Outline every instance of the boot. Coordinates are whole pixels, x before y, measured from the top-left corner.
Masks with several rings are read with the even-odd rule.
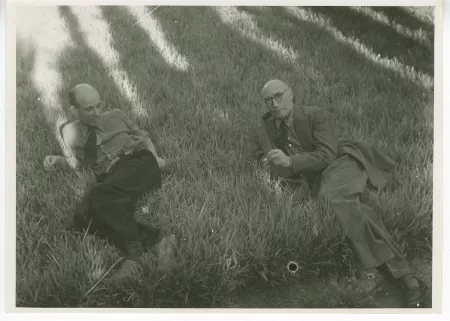
[[[163,238],[156,248],[158,263],[158,267],[159,271],[164,273],[168,273],[176,266],[176,262],[177,248],[178,246],[176,238],[174,234],[170,235]]]
[[[407,308],[423,308],[427,289],[427,286],[421,280],[414,277],[412,273],[407,274],[401,277],[402,286],[405,293],[407,302],[406,304]]]
[[[110,282],[116,285],[124,285],[127,283],[138,280],[140,276],[140,263],[139,261],[145,252],[140,241],[133,241],[126,244],[127,255],[120,268],[116,273],[111,276]]]

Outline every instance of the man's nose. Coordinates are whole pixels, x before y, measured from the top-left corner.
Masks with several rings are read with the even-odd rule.
[[[278,100],[277,102],[275,98],[272,98],[272,106],[276,108],[278,108],[279,104]]]

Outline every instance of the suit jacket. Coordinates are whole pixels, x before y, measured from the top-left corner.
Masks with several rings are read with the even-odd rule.
[[[292,156],[292,168],[295,176],[299,176],[304,175],[308,180],[313,179],[315,180],[326,167],[336,159],[345,154],[353,156],[364,168],[372,185],[378,188],[383,188],[387,183],[390,170],[394,167],[395,163],[388,157],[372,146],[355,140],[344,140],[338,141],[335,129],[325,109],[317,107],[303,106],[297,106],[293,108],[294,118],[293,126],[303,148],[306,152],[298,153]],[[274,117],[268,112],[262,116],[258,132],[258,138],[259,144],[257,153],[258,159],[267,154],[271,149],[278,148],[275,143],[277,135],[277,131],[275,125]]]

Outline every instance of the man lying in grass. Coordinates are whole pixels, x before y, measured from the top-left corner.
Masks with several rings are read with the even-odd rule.
[[[319,201],[336,215],[353,247],[361,267],[358,280],[352,294],[369,294],[379,288],[383,281],[380,269],[387,270],[405,289],[408,307],[421,307],[426,289],[422,281],[414,277],[400,250],[375,212],[368,206],[360,202],[360,196],[368,180],[375,188],[382,188],[386,185],[388,172],[394,165],[390,159],[372,147],[357,141],[338,142],[334,128],[324,109],[319,108],[294,105],[295,101],[291,89],[281,80],[271,80],[263,88],[261,94],[269,111],[263,115],[258,133],[259,140],[258,157],[264,167],[272,169],[275,173],[289,181],[305,178],[311,190],[311,194],[318,197]]]
[[[102,113],[103,104],[96,89],[87,84],[81,84],[74,87],[69,93],[69,102],[80,118],[62,126],[61,133],[64,143],[81,164],[91,168],[96,176],[96,183],[85,195],[84,199],[77,207],[74,218],[75,227],[81,230],[86,229],[91,233],[107,238],[124,251],[126,256],[120,270],[110,279],[115,282],[120,283],[138,277],[139,263],[146,247],[154,244],[158,234],[157,230],[135,222],[134,209],[137,201],[143,194],[161,187],[161,171],[166,165],[165,160],[159,157],[152,142],[148,137],[146,132],[141,130],[119,108]],[[167,269],[167,265],[175,251],[176,243],[175,236],[171,236],[160,241],[159,252],[160,268]],[[51,155],[45,157],[44,166],[45,170],[51,170],[58,166],[65,168],[71,168],[66,157]]]

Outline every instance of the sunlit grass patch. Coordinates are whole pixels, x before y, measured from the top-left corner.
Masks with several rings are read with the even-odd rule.
[[[373,10],[369,7],[351,7],[351,9],[363,14],[369,18],[373,19],[387,26],[391,27],[395,30],[400,34],[404,35],[420,42],[429,46],[431,45],[432,41],[428,37],[426,33],[422,28],[416,29],[412,29],[397,23],[389,19],[389,17],[382,13]]]
[[[168,43],[166,39],[163,31],[160,25],[156,19],[152,15],[152,11],[158,9],[156,8],[151,11],[148,10],[144,7],[140,7],[135,6],[131,7],[128,7],[128,9],[133,15],[137,20],[137,24],[148,34],[150,40],[159,50],[161,54],[168,63],[176,68],[184,71],[188,68],[189,64],[185,57],[179,54],[176,50],[172,44]]]
[[[109,25],[104,22],[102,13],[100,7],[72,7],[73,12],[79,20],[79,25],[86,38],[87,44],[97,53],[98,57],[102,60],[123,96],[128,99],[137,117],[148,117],[148,110],[144,107],[145,103],[140,98],[135,88],[135,85],[131,83],[127,74],[120,65],[120,59],[113,45],[113,41],[109,29]]]
[[[239,11],[234,7],[217,7],[216,9],[220,16],[222,21],[239,30],[244,36],[248,37],[254,41],[261,44],[265,47],[277,53],[281,58],[294,63],[298,56],[291,48],[287,47],[277,40],[272,38],[271,36],[267,36],[259,30],[249,14]]]
[[[433,78],[429,75],[420,71],[416,71],[414,66],[408,66],[403,64],[396,58],[387,58],[381,55],[383,53],[377,53],[353,37],[345,35],[340,31],[323,15],[315,13],[310,10],[297,7],[286,7],[286,10],[297,18],[306,21],[310,21],[329,32],[339,41],[352,45],[359,52],[365,56],[370,60],[388,69],[398,72],[403,77],[412,80],[417,83],[422,85],[424,88],[429,89],[433,87]]]

